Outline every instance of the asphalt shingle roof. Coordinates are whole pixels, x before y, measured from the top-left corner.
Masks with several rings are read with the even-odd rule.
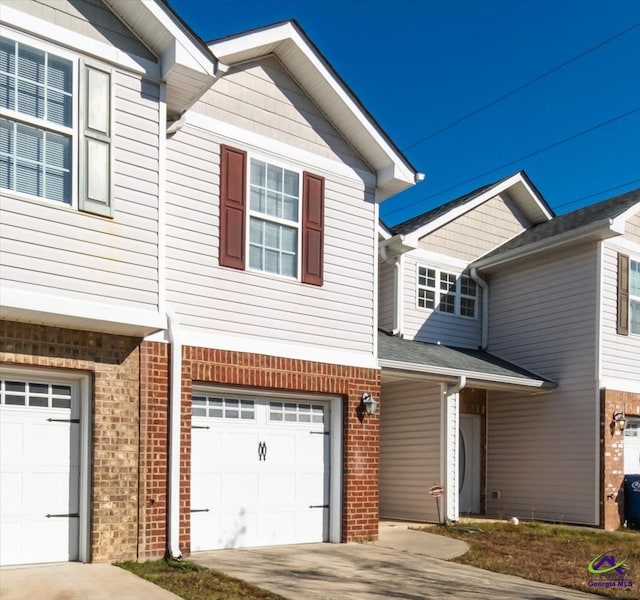
[[[487,254],[481,258],[497,256],[507,251],[512,250],[568,232],[605,219],[613,219],[619,216],[634,205],[640,202],[640,188],[604,201],[578,209],[572,212],[556,217],[551,220],[531,227],[512,239]]]
[[[378,355],[379,359],[431,367],[457,370],[473,374],[478,378],[495,376],[521,379],[523,383],[535,381],[553,385],[552,381],[538,375],[484,351],[453,347],[437,344],[402,339],[381,330],[378,337]]]

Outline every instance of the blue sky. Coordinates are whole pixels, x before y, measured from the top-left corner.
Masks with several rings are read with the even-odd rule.
[[[640,187],[640,26],[640,0],[286,0],[256,1],[169,0],[172,7],[205,41],[294,17],[375,118],[426,179],[421,184],[382,203],[381,217],[392,225],[523,168],[558,214]],[[629,28],[628,32],[461,123],[421,143],[416,142]],[[572,136],[578,136],[545,152],[536,152]]]

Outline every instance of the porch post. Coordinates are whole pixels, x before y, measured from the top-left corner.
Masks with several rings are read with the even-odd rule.
[[[461,377],[457,385],[451,386],[444,383],[441,387],[442,391],[441,414],[442,418],[441,435],[441,468],[443,484],[445,489],[444,502],[444,518],[448,521],[457,521],[459,517],[459,438],[460,392],[466,384],[466,377]]]

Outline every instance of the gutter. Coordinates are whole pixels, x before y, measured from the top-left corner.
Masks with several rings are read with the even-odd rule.
[[[510,385],[517,385],[537,389],[550,390],[556,388],[557,384],[550,381],[539,379],[527,379],[514,376],[497,375],[451,368],[389,360],[379,358],[378,363],[381,368],[386,368],[432,375],[441,377],[453,377],[458,378],[463,377],[480,381],[491,382]]]
[[[182,346],[178,321],[174,312],[170,308],[167,313],[169,339],[171,347],[170,352],[170,376],[169,399],[170,410],[169,421],[169,455],[168,478],[167,517],[168,526],[167,545],[167,555],[176,559],[180,559],[182,555],[179,545],[180,521],[180,456],[181,418]]]
[[[614,223],[613,219],[607,218],[584,226],[575,230],[572,230],[515,248],[496,255],[478,259],[472,264],[476,268],[496,267],[510,261],[523,258],[576,241],[592,239],[601,240],[624,234],[624,227]]]

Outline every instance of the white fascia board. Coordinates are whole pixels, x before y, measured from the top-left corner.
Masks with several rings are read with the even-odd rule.
[[[469,261],[453,257],[421,248],[416,248],[410,252],[410,256],[421,262],[425,262],[440,268],[452,270],[456,272],[463,272],[469,267],[470,263]]]
[[[382,369],[388,368],[400,371],[405,371],[428,374],[443,378],[458,378],[464,376],[468,381],[473,380],[484,382],[490,382],[498,384],[504,384],[536,389],[544,389],[546,390],[555,388],[557,384],[541,380],[528,379],[512,376],[504,376],[464,370],[441,367],[383,359],[379,359],[378,363]]]
[[[554,214],[547,209],[546,204],[536,191],[531,187],[525,177],[521,177],[523,176],[519,174],[520,178],[522,184],[529,193],[535,200],[539,208],[548,221],[554,218]]]
[[[378,221],[377,230],[378,236],[384,241],[385,241],[391,238],[392,236],[391,232],[387,229],[388,228],[381,223],[383,222]]]
[[[602,390],[604,389],[609,390],[623,392],[640,394],[640,381],[635,381],[623,379],[609,378],[603,378],[599,380],[599,389]]]
[[[401,255],[414,250],[418,247],[411,242],[407,242],[406,237],[402,234],[397,234],[384,240],[379,245],[379,250],[383,251],[385,255],[393,257]]]
[[[214,76],[215,64],[215,59],[210,55],[204,49],[167,10],[162,3],[155,0],[140,0],[136,2],[129,0],[103,0],[110,8],[116,14],[136,33],[135,27],[130,24],[140,21],[139,10],[141,5],[146,12],[144,20],[146,27],[152,26],[164,29],[176,43],[179,49],[175,54],[177,59],[185,66],[206,75]],[[164,54],[168,48],[153,48],[160,54]],[[140,35],[143,40],[146,36]]]
[[[507,251],[497,255],[478,259],[472,263],[474,267],[481,269],[492,268],[514,260],[519,259],[568,244],[581,241],[596,240],[603,240],[620,235],[620,231],[614,231],[612,219],[607,218],[575,229]]]
[[[22,12],[8,6],[2,6],[0,13],[0,35],[3,31],[2,24],[6,25],[52,43],[92,57],[124,68],[152,79],[160,80],[160,66],[156,63],[123,51],[110,44],[99,41],[66,28]]]
[[[166,317],[156,311],[123,307],[115,305],[16,289],[3,285],[0,297],[0,318],[22,322],[30,322],[62,327],[142,337],[166,328]]]
[[[612,227],[617,231],[624,233],[624,227],[628,219],[634,216],[640,212],[640,201],[638,203],[632,206],[623,213],[614,219]]]
[[[377,178],[377,188],[376,199],[380,201],[413,185],[419,180],[420,176],[388,142],[376,124],[371,121],[358,102],[341,84],[334,76],[323,60],[310,45],[298,29],[290,21],[282,24],[212,43],[208,46],[216,57],[226,65],[233,65],[235,61],[247,61],[272,52],[273,46],[290,39],[299,57],[304,57],[306,64],[320,80],[329,86],[333,94],[331,105],[341,104],[347,109],[343,112],[352,116],[352,130],[366,133],[371,143],[365,144],[353,144],[357,147],[364,147],[363,156],[376,170]],[[295,76],[295,69],[288,62],[288,55],[278,54],[276,49],[276,54]],[[313,98],[328,115],[332,111],[324,109],[320,98]],[[368,154],[366,149],[373,146],[378,152]],[[313,88],[306,91],[313,95]],[[380,161],[380,153],[386,158]]]
[[[193,111],[186,112],[185,123],[214,135],[224,141],[233,144],[242,144],[246,149],[267,153],[276,158],[280,158],[286,161],[292,161],[303,166],[319,171],[332,177],[339,176],[351,181],[359,181],[371,186],[375,186],[375,175],[369,171],[353,168],[339,161],[327,158],[274,139]]]
[[[181,340],[183,345],[213,349],[259,354],[339,365],[365,368],[378,370],[378,365],[373,353],[346,351],[325,347],[306,345],[297,343],[279,342],[265,338],[261,339],[255,337],[194,331],[184,326],[181,331]],[[162,341],[165,337],[160,333],[147,339],[155,341]]]
[[[407,235],[407,238],[415,241],[416,246],[421,238],[436,230],[489,200],[519,183],[523,184],[539,204],[546,214],[548,213],[540,201],[537,196],[526,182],[521,173],[517,173],[512,176],[480,194],[474,198],[463,204],[454,208],[440,217],[426,224]]]
[[[628,252],[632,255],[640,255],[640,243],[635,242],[627,238],[621,237],[615,237],[604,241],[604,245],[608,248],[624,252]]]

